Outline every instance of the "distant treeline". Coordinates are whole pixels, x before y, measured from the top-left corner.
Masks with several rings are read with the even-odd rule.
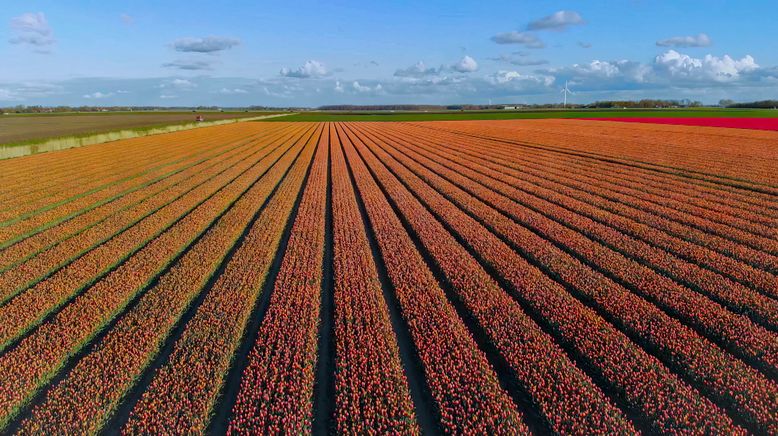
[[[761,101],[752,102],[744,103],[732,103],[725,106],[731,108],[745,108],[768,109],[774,109],[778,108],[778,100],[765,100]]]
[[[140,112],[149,111],[252,111],[276,111],[297,110],[301,108],[279,108],[260,106],[238,107],[202,106],[190,107],[170,107],[148,106],[57,106],[53,107],[43,106],[31,106],[19,105],[12,107],[0,108],[0,112],[9,113],[53,113],[76,112],[131,112],[136,111]]]
[[[584,107],[603,108],[665,108],[688,107],[703,107],[702,103],[698,101],[684,100],[670,100],[648,99],[644,99],[637,101],[626,100],[624,101],[597,101]]]
[[[327,105],[318,107],[317,110],[328,111],[379,111],[383,110],[406,111],[421,111],[425,110],[432,111],[445,110],[448,106],[432,105],[394,104],[396,105]]]
[[[476,105],[470,104],[448,105],[410,105],[406,104],[384,105],[333,105],[321,106],[317,110],[326,111],[435,111],[497,110],[512,109],[558,109],[564,106],[558,103],[550,104],[524,104],[508,103],[504,104]],[[589,104],[568,104],[564,107],[577,109],[588,108],[647,108],[700,107],[704,106],[701,102],[688,100],[667,100],[645,99],[638,101],[599,101]]]

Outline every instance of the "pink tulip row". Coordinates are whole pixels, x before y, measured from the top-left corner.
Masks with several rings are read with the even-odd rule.
[[[736,188],[765,188],[776,180],[770,165],[771,151],[768,138],[772,133],[744,130],[729,130],[719,131],[719,135],[700,134],[699,130],[692,127],[644,125],[610,123],[562,120],[540,120],[530,123],[514,121],[489,125],[482,123],[460,123],[457,128],[503,138],[515,139],[520,136],[522,142],[538,143],[545,147],[622,162],[629,165],[671,173],[682,174],[686,177],[712,181],[719,184]],[[766,194],[772,189],[762,189]]]
[[[752,234],[768,238],[773,221],[761,214],[748,209],[748,204],[740,202],[734,207],[705,199],[695,198],[695,187],[679,183],[668,183],[655,187],[645,181],[645,177],[632,176],[625,174],[620,176],[614,167],[605,171],[582,164],[573,158],[565,159],[551,153],[531,152],[517,155],[513,148],[497,141],[470,141],[473,149],[487,149],[491,155],[499,156],[512,164],[526,165],[554,173],[560,173],[591,184],[593,186],[625,195],[627,200],[631,197],[644,200],[660,215],[673,216],[677,221],[689,223],[695,227],[695,220],[702,220],[699,224],[699,228],[709,228],[714,233],[723,228],[726,238],[733,231],[740,236]]]
[[[650,226],[687,241],[705,247],[767,271],[778,271],[778,256],[769,254],[776,242],[766,239],[760,239],[764,244],[758,249],[716,234],[709,233],[692,226],[687,225],[645,210],[649,206],[647,202],[613,194],[611,191],[594,187],[589,184],[567,177],[559,179],[545,171],[540,171],[539,177],[550,182],[556,182],[556,189],[568,192],[574,191],[581,198],[587,197],[587,201],[597,205],[601,208]],[[523,171],[532,169],[521,166]]]
[[[442,219],[491,265],[510,286],[512,293],[545,320],[557,340],[575,350],[592,373],[603,379],[606,387],[639,414],[657,430],[669,432],[684,428],[715,429],[729,432],[737,429],[726,414],[682,381],[655,358],[646,353],[621,332],[568,293],[563,287],[531,265],[472,218],[460,212],[456,213],[457,207],[471,212],[527,250],[531,250],[532,245],[548,245],[537,240],[536,236],[450,182],[391,149],[400,149],[399,143],[393,142],[386,148],[390,154],[430,185],[420,185],[416,195],[435,197],[423,191],[432,187],[456,203],[439,202],[435,210]],[[422,157],[416,157],[417,162],[428,164]]]
[[[479,148],[471,152],[460,152],[456,150],[445,149],[449,152],[466,160],[475,159],[486,168],[508,176],[514,180],[527,179],[533,183],[522,181],[515,185],[543,199],[525,196],[536,210],[541,210],[587,235],[608,244],[622,252],[639,259],[671,276],[691,284],[728,307],[747,314],[771,327],[778,325],[778,308],[775,301],[770,298],[705,268],[701,268],[694,263],[685,261],[660,248],[624,234],[617,229],[629,229],[628,219],[613,214],[570,196],[561,195],[551,186],[546,189],[547,182],[536,176],[532,176],[525,166],[511,163],[499,157],[491,157],[486,150]],[[767,272],[762,272],[758,277],[763,283],[764,293],[770,293],[770,286],[774,287],[775,278]],[[660,245],[662,233],[645,231],[648,241]],[[741,271],[756,273],[753,268],[740,264]],[[674,245],[693,245],[676,239]],[[716,263],[723,264],[722,255],[716,255]],[[697,247],[700,253],[711,253],[703,248]],[[575,217],[565,220],[564,216]],[[712,259],[708,264],[714,264]]]
[[[696,184],[677,178],[629,169],[613,163],[594,160],[510,144],[483,138],[468,138],[468,148],[482,148],[488,150],[489,154],[502,157],[506,163],[534,163],[540,162],[548,170],[557,170],[570,174],[580,175],[600,181],[650,194],[654,200],[662,204],[666,204],[680,210],[687,210],[718,217],[722,220],[730,220],[752,226],[757,225],[770,227],[778,215],[769,209],[754,203],[754,199],[746,195],[733,193],[710,186]]]

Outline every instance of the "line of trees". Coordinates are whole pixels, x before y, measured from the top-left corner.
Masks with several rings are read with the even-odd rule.
[[[256,106],[228,108],[216,106],[174,107],[144,106],[47,106],[34,105],[32,106],[21,105],[10,107],[0,108],[0,113],[26,113],[30,114],[43,113],[86,112],[84,113],[96,112],[122,112],[145,111],[245,111],[296,110],[300,108],[277,108],[261,106]]]
[[[740,103],[736,103],[731,100],[721,100],[719,104],[723,107],[732,108],[745,108],[768,109],[774,109],[778,108],[778,100],[767,100],[752,102]]]

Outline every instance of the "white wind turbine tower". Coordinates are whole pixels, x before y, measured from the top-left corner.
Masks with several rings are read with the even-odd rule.
[[[564,94],[564,99],[563,108],[567,108],[566,107],[567,98],[568,94],[573,94],[575,93],[568,89],[568,81],[565,81],[565,85],[563,89],[560,92]]]

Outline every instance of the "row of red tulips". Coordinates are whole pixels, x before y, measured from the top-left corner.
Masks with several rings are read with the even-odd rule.
[[[559,194],[555,190],[543,187],[544,182],[533,177],[534,183],[521,183],[521,189],[538,197],[525,196],[533,203],[535,210],[541,210],[545,214],[613,248],[626,255],[641,261],[662,273],[699,290],[737,312],[745,313],[769,326],[778,326],[778,308],[775,301],[707,268],[703,268],[692,262],[686,261],[661,248],[660,244],[651,245],[643,240],[626,235],[617,229],[629,227],[619,223],[630,221],[575,198]],[[480,149],[476,151],[461,153],[453,148],[446,151],[462,157],[466,160],[477,159],[483,166],[516,179],[525,178],[526,171],[522,171],[523,166],[505,162],[497,157],[490,157],[487,151]],[[775,283],[775,278],[767,272],[762,272],[758,276],[764,284],[764,293],[770,293],[768,284]],[[710,255],[721,265],[723,256],[697,246],[696,252]],[[748,266],[726,258],[733,264],[739,266],[740,270],[755,275],[757,271]],[[646,232],[650,242],[663,239],[651,237],[660,232]],[[681,240],[676,240],[676,245],[696,246]],[[569,219],[560,217],[573,217]]]
[[[468,145],[476,146],[481,145],[492,154],[504,157],[506,162],[541,162],[549,168],[556,168],[574,174],[580,174],[627,188],[637,189],[653,194],[653,198],[660,202],[697,211],[708,210],[722,215],[727,219],[735,218],[769,227],[772,223],[771,217],[778,217],[771,209],[755,204],[754,199],[746,194],[730,192],[701,184],[696,184],[686,180],[634,169],[628,169],[614,163],[570,156],[558,153],[510,144],[503,141],[490,140],[483,138],[469,138]],[[427,129],[428,134],[435,132]]]
[[[679,194],[682,198],[687,197],[703,199],[708,204],[720,204],[748,212],[753,212],[759,216],[778,217],[778,211],[763,202],[770,197],[728,186],[686,177],[682,174],[677,175],[664,172],[640,168],[604,159],[577,154],[568,154],[555,150],[542,148],[542,144],[531,145],[516,142],[517,136],[492,139],[485,138],[474,138],[501,146],[506,150],[514,155],[518,153],[537,156],[543,156],[551,160],[558,160],[565,164],[579,165],[592,172],[606,176],[616,175],[620,178],[628,181],[635,186],[643,186],[655,189],[658,193],[670,191]],[[623,138],[617,137],[615,141],[619,141]],[[614,137],[606,140],[613,142]]]
[[[335,365],[335,427],[340,434],[364,434],[368,432],[402,434],[419,434],[408,385],[400,362],[399,351],[378,274],[340,143],[349,139],[338,132],[331,136],[331,166],[333,246]]]
[[[651,203],[615,193],[606,189],[601,189],[570,177],[556,177],[543,170],[537,172],[538,177],[549,182],[554,182],[558,189],[567,192],[575,192],[579,198],[586,197],[587,201],[597,205],[601,208],[632,219],[688,241],[709,248],[767,271],[778,271],[778,256],[770,254],[778,244],[773,240],[752,236],[748,241],[731,239],[730,235],[715,234],[675,220],[654,212],[649,211],[652,207]],[[521,165],[522,171],[533,172],[530,168]]]
[[[329,133],[326,128],[321,136],[303,195],[265,316],[247,359],[246,367],[241,377],[239,392],[231,413],[228,432],[232,434],[301,434],[311,432],[314,377],[317,363],[317,339],[323,271],[328,173],[328,149]]]
[[[641,205],[647,206],[647,210],[685,224],[744,243],[750,243],[752,235],[769,239],[771,235],[770,222],[762,216],[740,208],[734,209],[711,202],[700,202],[689,196],[679,193],[667,192],[667,189],[654,189],[645,183],[642,178],[626,183],[615,177],[611,171],[604,173],[592,172],[591,168],[581,167],[576,160],[569,158],[560,159],[558,155],[551,153],[544,153],[534,150],[516,154],[516,148],[496,141],[478,140],[469,140],[465,147],[472,150],[483,150],[507,163],[538,169],[556,174],[560,174],[611,193],[619,201],[630,203],[634,200],[642,200]]]
[[[509,396],[501,387],[493,369],[452,306],[397,216],[350,142],[344,141],[345,154],[369,219],[401,313],[415,347],[442,430],[449,433],[488,433],[505,434],[528,433],[528,429],[522,420],[522,416]]]
[[[694,390],[680,380],[668,369],[633,343],[621,332],[573,297],[560,285],[530,264],[488,230],[463,212],[468,211],[490,225],[498,234],[510,236],[513,242],[531,252],[533,245],[547,244],[508,218],[437,174],[402,156],[391,148],[399,148],[398,142],[392,142],[389,148],[385,142],[379,145],[429,185],[418,183],[418,188],[414,190],[425,202],[499,274],[500,278],[510,284],[512,294],[540,316],[555,335],[556,339],[573,350],[593,373],[602,379],[609,391],[641,415],[659,431],[670,431],[687,427],[699,430],[714,429],[731,432],[735,427],[726,415]],[[430,186],[455,202],[439,199]],[[421,155],[416,160],[428,164]],[[396,165],[398,173],[402,167]]]
[[[623,329],[655,349],[663,360],[710,391],[714,397],[738,410],[749,421],[768,430],[775,426],[775,405],[772,401],[778,391],[774,383],[698,335],[651,304],[592,270],[534,233],[515,225],[512,234],[504,234],[515,244],[548,269],[550,273],[569,284],[617,323]],[[575,245],[575,234],[567,232],[556,223],[531,210],[522,207],[503,195],[516,191],[512,186],[502,181],[481,176],[463,165],[454,164],[439,156],[437,160],[451,166],[447,168],[426,158],[424,164],[457,185],[521,223],[559,244],[573,246],[581,256],[591,256],[594,244]],[[640,287],[645,292],[654,292],[652,287]]]
[[[718,252],[664,232],[659,232],[648,224],[611,210],[607,210],[600,207],[602,200],[583,191],[572,189],[551,179],[552,175],[519,165],[509,169],[499,165],[505,159],[493,159],[490,163],[480,159],[484,154],[480,152],[469,152],[466,161],[474,158],[491,169],[496,168],[502,172],[508,171],[511,175],[524,181],[524,190],[529,193],[544,192],[540,196],[576,212],[581,208],[588,217],[611,226],[626,234],[645,241],[662,249],[710,269],[721,272],[738,280],[748,283],[766,293],[775,292],[775,277],[767,271],[760,270]]]
[[[770,161],[772,154],[770,147],[766,146],[765,135],[770,133],[743,130],[722,132],[718,135],[701,134],[695,128],[646,125],[639,126],[596,122],[574,121],[575,126],[570,126],[570,120],[543,120],[534,123],[510,122],[487,125],[480,123],[460,123],[454,128],[467,130],[507,139],[521,138],[521,142],[538,143],[544,147],[619,162],[625,164],[712,182],[738,189],[760,189],[763,195],[770,195],[776,191],[767,187],[775,177],[771,170]]]
[[[742,348],[748,357],[763,358],[774,366],[778,343],[773,335],[740,316],[735,315],[701,295],[682,286],[666,277],[667,271],[660,268],[658,273],[630,259],[637,258],[650,262],[670,265],[682,276],[691,275],[690,281],[718,299],[723,300],[738,311],[750,313],[759,321],[769,326],[777,325],[778,302],[717,275],[676,258],[663,251],[628,237],[616,230],[579,214],[595,215],[597,208],[590,204],[561,195],[554,191],[543,187],[540,181],[526,182],[526,172],[501,166],[497,163],[436,145],[423,146],[417,142],[418,150],[434,160],[441,156],[453,159],[459,164],[473,168],[473,173],[493,180],[506,182],[511,187],[501,191],[523,205],[567,227],[554,226],[555,231],[560,235],[556,240],[583,254],[588,253],[587,259],[635,288],[646,288],[655,290],[649,296],[667,310],[677,314],[737,349]],[[621,247],[614,251],[608,247]]]
[[[635,433],[634,427],[587,375],[575,366],[551,337],[542,331],[478,264],[411,194],[396,177],[409,187],[448,220],[463,223],[464,213],[434,191],[424,186],[423,182],[376,147],[373,138],[360,129],[351,132],[360,151],[380,182],[405,216],[436,264],[451,284],[454,292],[500,354],[506,359],[515,380],[527,393],[552,431],[564,434],[581,434],[602,432],[621,433]],[[466,227],[468,232],[485,231],[474,225]],[[395,178],[386,167],[397,173]]]

